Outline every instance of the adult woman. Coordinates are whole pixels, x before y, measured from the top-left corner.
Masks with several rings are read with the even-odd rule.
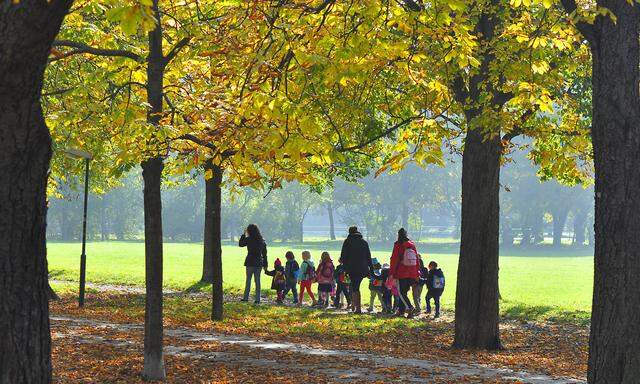
[[[243,299],[241,301],[248,302],[251,286],[251,279],[253,278],[255,282],[255,304],[260,304],[260,279],[261,269],[266,269],[268,264],[267,257],[267,250],[266,243],[263,238],[257,225],[253,224],[249,224],[246,229],[244,234],[240,237],[239,244],[240,247],[247,247],[247,255],[244,264],[246,268],[246,279]]]
[[[413,316],[414,309],[408,296],[408,292],[411,286],[416,283],[419,276],[419,269],[418,254],[415,245],[408,237],[405,229],[401,228],[398,232],[398,238],[394,245],[392,256],[391,255],[390,277],[398,281],[400,294],[399,309],[397,315],[402,316],[406,311],[409,317]]]

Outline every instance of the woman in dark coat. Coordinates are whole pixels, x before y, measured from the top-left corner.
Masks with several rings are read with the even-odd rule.
[[[362,234],[358,231],[357,227],[353,226],[349,228],[349,233],[343,244],[340,259],[349,275],[351,283],[350,287],[354,313],[361,313],[361,304],[360,285],[363,279],[369,275],[372,268],[372,264],[371,253],[368,244],[363,238]]]
[[[254,224],[250,224],[240,238],[239,243],[240,247],[247,247],[247,254],[244,265],[246,268],[246,279],[243,299],[241,301],[248,302],[251,286],[252,276],[255,282],[255,304],[260,304],[260,277],[262,269],[266,270],[268,264],[267,259],[267,247],[258,227]]]

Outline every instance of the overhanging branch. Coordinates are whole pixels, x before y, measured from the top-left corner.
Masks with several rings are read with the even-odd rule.
[[[84,54],[84,53],[98,56],[115,57],[119,57],[128,58],[138,62],[142,61],[142,57],[130,51],[122,49],[110,49],[98,48],[82,43],[69,40],[55,40],[52,46],[73,48],[72,51],[65,53],[64,57],[76,54]]]

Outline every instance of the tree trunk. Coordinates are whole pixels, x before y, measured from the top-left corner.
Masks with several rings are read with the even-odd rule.
[[[566,206],[556,209],[552,212],[553,222],[553,247],[560,247],[562,244],[562,238],[569,210]]]
[[[144,360],[144,377],[149,380],[163,380],[165,376],[163,356],[163,294],[162,290],[163,280],[163,257],[162,224],[161,179],[163,167],[163,161],[159,158],[153,158],[142,162],[144,187],[144,212],[145,234],[145,274],[146,292],[145,315]]]
[[[72,1],[39,1],[25,0],[18,2],[0,1],[0,249],[0,384],[51,383],[51,344],[48,301],[48,285],[46,257],[46,189],[51,152],[51,140],[42,112],[40,100],[44,72],[52,42]]]
[[[626,384],[637,383],[640,373],[640,269],[640,169],[640,102],[639,86],[640,80],[640,45],[639,41],[640,19],[636,5],[631,5],[625,0],[598,1],[598,5],[607,7],[618,18],[614,24],[608,17],[598,17],[593,27],[594,36],[591,42],[593,66],[593,121],[592,132],[595,172],[595,270],[588,368],[588,381],[592,384]]]
[[[163,241],[162,218],[161,179],[164,166],[162,157],[156,156],[142,162],[144,189],[145,260],[146,303],[145,308],[144,363],[143,377],[147,380],[162,380],[166,378],[163,355]],[[155,127],[159,124],[163,109],[163,92],[164,58],[162,50],[162,31],[160,23],[160,13],[158,7],[158,0],[153,0],[154,13],[158,21],[154,30],[149,33],[149,53],[147,61],[147,99],[150,106],[146,120]]]
[[[330,232],[330,240],[336,240],[335,230],[334,217],[333,210],[333,206],[331,201],[330,200],[327,204],[327,209],[329,218]]]
[[[574,245],[579,246],[583,246],[585,242],[586,238],[585,234],[586,230],[587,214],[587,209],[580,209],[575,212],[574,217],[573,227],[574,235]]]
[[[462,195],[460,255],[458,268],[455,313],[455,332],[454,347],[459,348],[474,347],[488,349],[501,349],[499,332],[498,289],[499,227],[499,203],[500,137],[484,140],[482,133],[477,129],[468,131],[463,154],[462,177]]]
[[[209,161],[204,168],[212,171],[212,178],[205,180],[205,212],[203,274],[201,281],[205,282],[212,283],[212,320],[217,321],[223,320],[223,286],[222,263],[221,234],[221,186],[223,174],[223,170]]]

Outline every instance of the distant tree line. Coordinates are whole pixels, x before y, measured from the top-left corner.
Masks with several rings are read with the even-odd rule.
[[[442,226],[446,235],[458,240],[460,232],[460,167],[458,162],[450,162],[446,167],[424,170],[413,165],[396,174],[382,174],[374,180],[374,175],[364,177],[357,183],[335,180],[333,188],[320,194],[297,183],[286,184],[283,188],[270,191],[258,191],[248,188],[236,195],[224,188],[222,199],[222,237],[234,241],[245,224],[252,222],[257,223],[269,239],[288,242],[304,242],[304,222],[310,215],[325,217],[330,224],[325,237],[335,236],[335,226],[357,224],[363,228],[368,239],[382,242],[391,241],[396,227],[406,227],[419,242],[425,227]],[[545,237],[552,236],[554,245],[561,245],[563,232],[571,234],[571,243],[576,245],[593,244],[593,191],[589,188],[564,186],[554,181],[541,182],[527,159],[523,157],[515,159],[504,167],[501,197],[501,241],[506,246],[532,246],[543,242]],[[143,238],[144,224],[142,218],[141,179],[139,173],[129,174],[121,185],[103,194],[91,194],[88,224],[88,238],[95,241],[114,240],[139,240]],[[178,183],[169,183],[163,194],[164,238],[170,241],[199,242],[203,240],[204,206],[204,180],[197,174]],[[67,186],[61,186],[59,197],[49,199],[48,236],[50,240],[71,241],[79,240],[81,235],[82,200],[79,192]]]

